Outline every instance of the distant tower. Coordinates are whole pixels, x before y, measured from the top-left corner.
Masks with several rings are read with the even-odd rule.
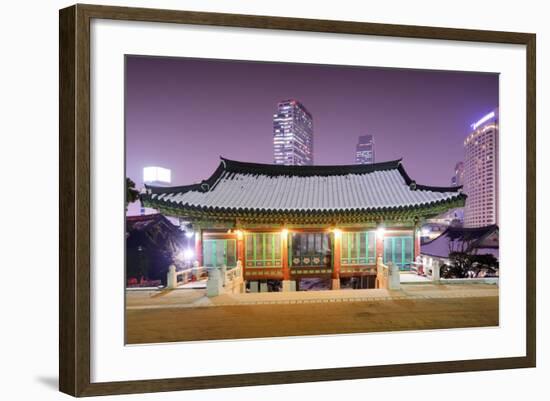
[[[464,214],[464,227],[480,227],[498,223],[498,148],[499,116],[497,108],[471,125],[472,131],[464,141],[465,152],[464,175],[464,191],[467,196]]]
[[[452,176],[451,181],[451,186],[460,186],[464,185],[464,163],[462,162],[458,162],[455,166],[453,178]]]
[[[374,137],[371,135],[363,135],[359,137],[358,142],[356,146],[356,153],[355,160],[356,164],[370,164],[375,163],[375,148]]]
[[[169,186],[171,183],[171,170],[165,168],[153,166],[143,168],[143,182],[148,185],[155,186]]]
[[[273,135],[274,157],[274,164],[283,165],[313,165],[313,125],[312,116],[308,110],[298,101],[291,99],[278,102],[276,115],[275,113],[273,117]]]

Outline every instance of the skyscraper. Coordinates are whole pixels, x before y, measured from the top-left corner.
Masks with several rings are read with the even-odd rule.
[[[277,106],[277,111],[273,118],[273,134],[274,156],[274,164],[285,165],[313,165],[313,123],[311,114],[299,101],[292,99],[279,102]]]
[[[451,186],[460,186],[464,185],[464,163],[462,162],[458,162],[455,166],[453,178],[452,176],[451,181]]]
[[[472,131],[464,141],[465,153],[464,180],[464,191],[468,197],[465,204],[464,223],[465,227],[480,227],[498,223],[498,127],[499,121],[497,108],[483,117],[475,123],[471,125]]]
[[[358,142],[356,146],[356,153],[355,160],[356,164],[371,164],[375,162],[375,148],[374,137],[371,135],[363,135],[359,137]]]

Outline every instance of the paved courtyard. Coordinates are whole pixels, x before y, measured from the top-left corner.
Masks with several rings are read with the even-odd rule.
[[[477,327],[498,325],[498,289],[495,285],[473,284],[461,284],[439,285],[417,283],[403,285],[399,291],[378,290],[344,290],[277,293],[227,294],[212,298],[206,298],[204,290],[186,290],[158,291],[150,290],[128,291],[126,297],[127,340],[128,344],[183,341],[269,337],[324,334]]]

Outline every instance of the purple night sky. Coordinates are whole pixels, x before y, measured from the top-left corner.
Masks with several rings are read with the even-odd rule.
[[[404,165],[411,178],[422,184],[449,186],[456,162],[463,160],[463,140],[469,132],[469,125],[498,106],[498,74],[429,71],[295,64],[264,63],[197,59],[126,56],[126,174],[135,181],[138,187],[142,187],[142,168],[151,164],[172,169],[172,185],[186,185],[208,178],[218,165],[220,155],[230,159],[266,163],[273,162],[272,121],[278,101],[293,98],[303,103],[313,115],[314,133],[314,164],[354,164],[356,142],[360,135],[371,134],[375,136],[376,162],[403,158]]]

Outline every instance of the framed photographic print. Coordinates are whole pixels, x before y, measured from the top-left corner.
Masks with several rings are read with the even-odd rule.
[[[83,5],[60,10],[60,391],[76,396],[147,392],[531,367],[535,366],[535,34]]]

